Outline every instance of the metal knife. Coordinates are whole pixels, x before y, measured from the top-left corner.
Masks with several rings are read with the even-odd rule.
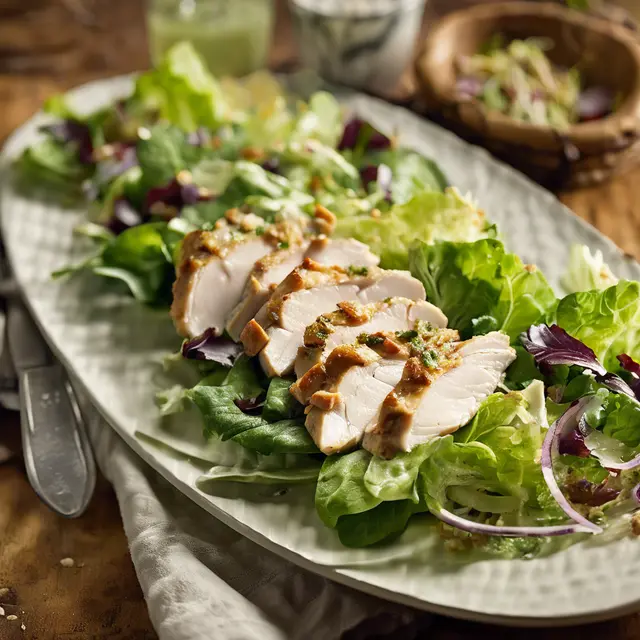
[[[55,511],[66,517],[72,518],[80,516],[85,510],[94,491],[96,479],[96,468],[80,409],[66,373],[62,366],[56,362],[29,313],[18,297],[8,299],[7,310],[7,331],[9,347],[18,376],[21,411],[21,427],[25,465],[30,483],[42,501]]]

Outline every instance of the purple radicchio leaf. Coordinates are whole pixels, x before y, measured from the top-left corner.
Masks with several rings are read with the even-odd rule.
[[[482,93],[485,83],[479,78],[475,76],[460,76],[456,82],[456,90],[457,94],[460,99],[469,100],[476,98]]]
[[[566,491],[569,498],[574,504],[582,504],[594,507],[601,506],[617,498],[620,491],[611,487],[607,486],[606,480],[599,484],[592,483],[585,479],[582,479],[566,485]]]
[[[391,139],[376,129],[372,125],[361,119],[356,117],[348,121],[344,128],[342,137],[337,148],[341,151],[349,149],[354,149],[362,144],[365,150],[382,150],[389,149],[392,145]]]
[[[627,395],[635,399],[635,393],[624,380],[615,374],[607,372],[605,368],[598,360],[594,352],[585,344],[569,335],[566,331],[557,325],[540,324],[531,326],[527,332],[521,335],[521,342],[524,347],[534,358],[538,366],[542,368],[551,365],[558,365],[579,366],[594,373],[597,381],[615,392]]]
[[[82,164],[89,165],[94,164],[94,148],[89,127],[85,124],[76,120],[71,119],[67,119],[41,128],[59,142],[72,144],[76,146],[79,160]]]
[[[200,360],[214,362],[226,367],[231,367],[243,351],[243,346],[227,338],[216,336],[213,329],[208,329],[202,334],[192,339],[184,341],[181,350],[182,356],[187,359]]]
[[[631,374],[632,380],[629,385],[638,400],[640,401],[640,364],[635,361],[627,354],[619,354],[617,358],[625,370]]]
[[[195,185],[187,176],[187,172],[182,172],[179,175],[166,185],[150,189],[147,193],[145,200],[145,210],[151,214],[161,216],[165,218],[170,218],[178,216],[185,205],[192,205],[198,202],[211,200],[214,197],[208,191]]]
[[[606,117],[612,112],[614,103],[614,96],[611,90],[605,87],[599,86],[595,86],[586,89],[580,93],[578,100],[578,110],[580,121],[585,122],[596,120]]]
[[[362,184],[365,189],[368,189],[371,183],[377,183],[378,187],[385,193],[385,198],[388,202],[392,202],[392,195],[391,191],[393,175],[390,167],[384,164],[378,165],[367,165],[360,169],[360,173]]]
[[[591,455],[589,450],[585,443],[583,435],[578,428],[577,428],[564,434],[560,434],[558,441],[558,450],[561,455],[571,455],[583,458],[587,458]]]
[[[549,326],[545,324],[531,326],[527,332],[521,335],[521,342],[524,347],[535,359],[537,364],[579,366],[600,375],[606,375],[607,371],[597,358],[594,352],[585,344],[569,335],[566,331],[557,325]]]
[[[199,147],[204,147],[208,145],[211,139],[211,136],[208,130],[204,127],[199,127],[195,131],[188,134],[187,139],[188,143],[194,146]]]
[[[243,399],[235,399],[234,404],[244,413],[250,415],[259,415],[262,411],[262,409],[265,403],[265,395],[261,395],[253,398]]]
[[[117,235],[128,229],[139,225],[144,222],[144,217],[124,198],[119,198],[114,201],[112,213],[110,220],[104,225],[110,230]]]

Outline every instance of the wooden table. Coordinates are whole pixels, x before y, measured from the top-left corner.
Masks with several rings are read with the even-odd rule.
[[[107,482],[101,478],[93,501],[86,515],[73,522],[57,517],[40,503],[26,481],[23,465],[19,455],[0,466],[0,603],[7,615],[17,615],[15,622],[0,616],[0,639],[9,640],[18,638],[84,640],[92,638],[139,640],[155,638],[128,551],[115,496]],[[148,64],[142,2],[138,0],[111,0],[89,4],[92,14],[84,14],[79,2],[59,2],[78,13],[61,27],[73,31],[75,42],[71,50],[49,71],[0,74],[0,141],[35,112],[47,96],[89,80],[146,68]],[[604,186],[560,195],[564,202],[614,240],[624,250],[640,258],[640,168]],[[435,617],[423,636],[435,640],[454,640],[471,637],[513,638],[514,630]],[[570,640],[586,633],[617,640],[640,637],[640,616],[631,616],[592,627],[545,631],[543,637]],[[289,19],[280,5],[272,63],[277,67],[291,58],[292,48]],[[0,445],[19,452],[17,415],[0,410]],[[542,635],[538,631],[517,631],[518,638],[536,640]],[[74,557],[77,567],[63,568],[61,558]],[[8,11],[5,1],[0,8],[0,26],[7,26],[2,12]],[[26,18],[12,17],[18,27],[24,26]],[[16,1],[13,13],[30,0]]]

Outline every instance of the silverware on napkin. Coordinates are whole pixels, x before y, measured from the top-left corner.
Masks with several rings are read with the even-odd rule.
[[[7,302],[7,343],[18,375],[23,449],[28,478],[37,495],[53,510],[66,517],[78,517],[85,511],[95,488],[96,468],[81,412],[65,370],[55,360],[30,315],[18,296],[9,294]]]

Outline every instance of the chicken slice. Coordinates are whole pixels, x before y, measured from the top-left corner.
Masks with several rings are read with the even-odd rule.
[[[334,348],[341,344],[353,343],[361,333],[367,333],[405,331],[412,329],[417,319],[443,329],[447,324],[447,319],[440,309],[422,299],[417,301],[399,297],[394,297],[365,305],[354,302],[339,303],[337,311],[321,316],[311,325],[306,328],[304,336],[304,346],[299,348],[295,364],[296,377],[300,377],[314,365],[325,360]]]
[[[449,351],[434,353],[430,350],[425,350],[419,355],[411,357],[405,365],[401,381],[385,399],[376,424],[370,426],[364,436],[363,447],[375,455],[389,458],[402,451],[406,451],[436,436],[452,433],[473,418],[482,402],[494,391],[507,367],[515,360],[516,352],[510,347],[508,335],[498,332],[492,332],[457,344]]]
[[[292,394],[302,402],[309,402],[305,425],[319,449],[327,455],[351,449],[356,446],[361,439],[366,427],[376,416],[386,396],[401,377],[407,354],[402,351],[387,359],[365,345],[341,345],[332,351],[324,365],[317,365],[292,387]]]
[[[295,247],[305,242],[305,237],[327,227],[326,216],[331,214],[325,211],[315,218],[289,216],[265,227],[264,219],[252,214],[245,214],[231,208],[218,222],[214,231],[195,231],[187,235],[183,243],[173,290],[174,297],[171,314],[179,334],[185,337],[195,337],[210,328],[217,336],[222,333],[229,314],[241,299],[248,277],[256,262],[285,244]]]
[[[368,267],[377,265],[380,259],[372,253],[366,245],[352,239],[340,239],[332,240],[326,237],[319,237],[269,254],[257,261],[250,274],[241,300],[231,313],[227,322],[226,329],[232,339],[239,341],[242,330],[267,301],[274,287],[278,284],[296,267],[302,262],[305,257],[309,257],[321,264],[347,267],[353,265]]]
[[[377,267],[365,268],[355,271],[335,266],[324,266],[306,258],[276,289],[254,319],[250,321],[242,332],[241,339],[248,355],[260,355],[260,363],[269,376],[282,376],[292,372],[298,348],[302,345],[305,328],[322,313],[332,311],[339,302],[354,300],[365,304],[397,295],[420,300],[425,300],[425,291],[422,284],[405,271],[382,270]]]
[[[386,398],[400,381],[408,358],[416,353],[414,334],[433,347],[443,349],[460,338],[456,330],[436,329],[418,321],[413,331],[400,334],[393,332],[380,332],[372,334],[361,334],[357,345],[340,345],[331,352],[325,362],[314,365],[291,388],[291,392],[302,404],[308,404],[305,425],[319,448],[325,453],[329,454],[350,449],[360,442],[367,429],[375,425],[380,411]]]

